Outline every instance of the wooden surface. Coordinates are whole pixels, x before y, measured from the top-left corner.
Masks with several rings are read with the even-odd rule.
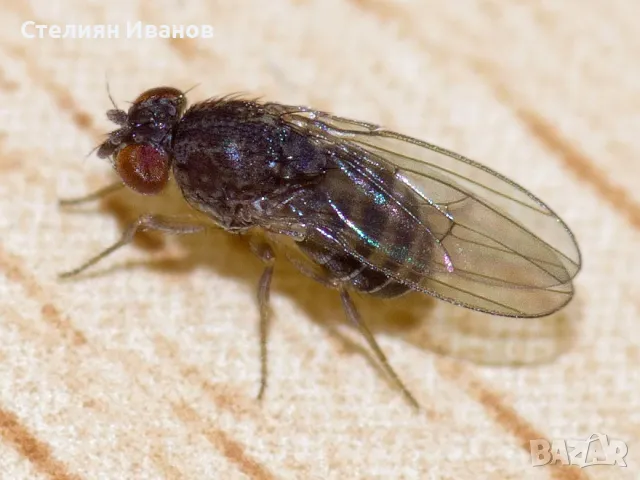
[[[0,34],[0,479],[73,479],[314,479],[429,478],[472,479],[573,479],[638,478],[640,443],[640,330],[639,325],[640,179],[640,73],[636,2],[427,1],[243,1],[67,2],[3,2]],[[559,315],[534,321],[494,319],[415,296],[393,302],[357,301],[394,366],[426,409],[417,415],[376,368],[358,336],[343,324],[338,297],[279,263],[273,293],[274,318],[270,340],[270,384],[262,404],[255,400],[259,375],[255,286],[262,269],[242,241],[223,235],[164,240],[146,236],[76,280],[62,282],[55,277],[114,241],[126,224],[142,212],[184,209],[177,198],[141,199],[127,193],[72,211],[59,210],[56,199],[88,192],[113,179],[109,165],[85,154],[112,128],[103,115],[109,107],[105,75],[117,102],[124,105],[144,89],[164,83],[191,91],[191,101],[239,90],[280,102],[304,104],[372,122],[442,145],[478,160],[521,183],[549,203],[575,231],[585,257],[574,303]],[[586,438],[597,431],[628,442],[627,467],[531,467],[529,440],[537,438]],[[27,19],[44,24],[119,24],[120,39],[25,39],[19,29]],[[155,24],[212,24],[213,39],[126,39],[126,21]]]

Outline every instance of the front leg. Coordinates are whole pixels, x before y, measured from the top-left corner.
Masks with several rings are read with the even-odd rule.
[[[124,188],[122,181],[118,181],[111,184],[105,186],[89,194],[85,195],[81,197],[61,199],[59,201],[59,206],[68,206],[77,205],[100,199],[110,194],[118,191]]]
[[[205,226],[192,223],[186,223],[174,218],[150,214],[146,214],[141,216],[126,229],[118,241],[80,266],[72,270],[59,274],[60,278],[66,278],[74,276],[94,265],[107,256],[122,247],[130,243],[134,239],[136,232],[147,231],[158,231],[170,234],[183,234],[198,233],[205,230]]]

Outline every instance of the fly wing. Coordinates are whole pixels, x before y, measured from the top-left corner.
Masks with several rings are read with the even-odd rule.
[[[332,214],[312,227],[329,242],[333,242],[348,254],[414,289],[469,308],[493,314],[517,317],[532,317],[550,314],[565,305],[573,295],[572,279],[580,269],[581,258],[574,236],[560,218],[546,205],[523,188],[484,166],[445,149],[368,124],[298,107],[281,107],[281,117],[299,131],[325,142],[331,150],[340,180],[333,189],[328,182],[324,193]],[[381,207],[367,216],[354,214],[353,200],[365,198],[376,200]],[[343,195],[347,178],[353,192],[350,197]],[[423,249],[413,247],[406,240],[422,243]],[[385,218],[393,218],[393,229]],[[377,251],[374,256],[367,252],[373,248]]]

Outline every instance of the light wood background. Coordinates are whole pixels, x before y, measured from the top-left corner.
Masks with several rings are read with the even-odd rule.
[[[640,264],[640,125],[638,3],[626,0],[541,2],[516,0],[394,1],[355,0],[193,1],[3,1],[0,26],[0,478],[5,479],[440,479],[575,479],[638,478],[640,452]],[[193,89],[191,101],[239,90],[286,103],[300,103],[380,124],[471,156],[521,183],[549,203],[575,231],[585,257],[574,303],[559,315],[534,321],[497,320],[415,296],[392,302],[357,300],[391,361],[425,408],[417,415],[376,368],[358,336],[345,325],[337,296],[279,264],[276,273],[270,343],[270,384],[263,403],[255,401],[259,375],[255,288],[261,269],[242,241],[223,235],[173,239],[146,236],[76,280],[62,282],[55,277],[114,241],[126,224],[142,212],[185,208],[177,198],[141,199],[127,193],[68,212],[57,208],[57,198],[87,193],[113,179],[109,165],[85,154],[112,128],[103,115],[109,107],[105,75],[117,102],[124,105],[146,88],[162,84]],[[531,467],[529,440],[539,438],[586,438],[597,431],[628,443],[627,467]],[[47,24],[120,24],[120,39],[24,39],[19,30],[23,21]],[[212,39],[126,39],[126,21],[155,24],[211,24],[216,31]]]

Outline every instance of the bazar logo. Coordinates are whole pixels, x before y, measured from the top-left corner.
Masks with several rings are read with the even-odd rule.
[[[532,466],[553,465],[559,463],[563,465],[574,465],[581,468],[594,465],[616,465],[620,467],[626,467],[627,465],[624,459],[628,451],[628,447],[625,442],[613,439],[609,440],[607,435],[599,434],[592,434],[587,440],[567,439],[554,439],[550,441],[546,439],[540,439],[530,440],[530,449]]]

